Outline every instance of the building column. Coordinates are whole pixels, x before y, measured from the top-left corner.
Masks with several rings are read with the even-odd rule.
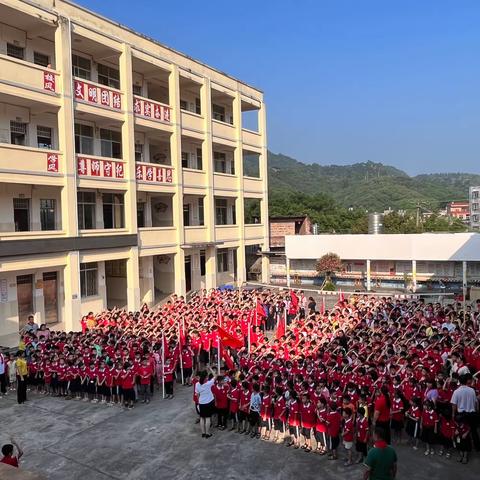
[[[290,271],[290,260],[287,256],[286,258],[286,274],[287,286],[289,289],[291,284]]]
[[[136,311],[140,309],[140,289],[139,266],[139,256],[138,247],[131,247],[129,251],[129,255],[126,261],[127,285],[127,303],[129,311]]]
[[[259,132],[263,141],[262,150],[259,167],[260,177],[262,180],[262,189],[263,197],[261,201],[261,221],[263,225],[264,233],[263,231],[264,241],[262,251],[270,251],[269,226],[268,195],[268,160],[267,137],[266,107],[264,102],[262,102],[259,112]],[[264,256],[262,262],[262,282],[268,284],[270,280],[270,257]]]
[[[202,151],[203,169],[205,170],[206,190],[206,194],[204,198],[204,221],[207,231],[207,242],[215,242],[215,215],[214,192],[214,176],[213,153],[212,137],[211,86],[209,78],[204,78],[204,83],[200,91],[201,101],[201,109],[204,120],[204,139],[202,143]],[[206,253],[208,264],[208,253]]]
[[[205,250],[206,262],[206,266],[205,270],[206,270],[205,280],[206,290],[211,289],[217,287],[217,270],[216,251],[216,247],[207,247]]]
[[[371,289],[371,262],[368,258],[366,261],[366,277],[367,275],[366,282],[366,287],[367,291],[370,291]]]
[[[65,301],[65,314],[64,319],[65,331],[80,331],[81,308],[80,268],[79,253],[78,251],[72,251],[67,254],[67,261],[63,273],[63,277]]]
[[[236,146],[234,152],[234,157],[235,171],[237,179],[236,206],[236,219],[238,226],[238,235],[239,241],[237,251],[237,286],[241,286],[246,280],[246,266],[245,243],[245,230],[244,185],[243,162],[242,135],[242,123],[241,96],[240,92],[236,90],[233,105],[233,118],[236,134]]]
[[[64,173],[61,195],[61,212],[62,228],[68,236],[78,236],[77,209],[77,176],[74,137],[73,85],[71,59],[71,34],[70,23],[67,18],[58,16],[58,25],[55,32],[55,52],[56,68],[62,73],[58,79],[58,91],[60,95],[60,107],[57,114],[59,149],[63,154],[60,167]]]
[[[133,110],[133,92],[131,87],[133,83],[132,76],[132,61],[131,48],[129,44],[122,43],[122,51],[119,60],[120,80],[120,84],[123,96],[123,102],[124,120],[122,126],[122,159],[124,163],[125,178],[129,184],[124,198],[125,208],[125,225],[129,233],[137,233],[137,211],[135,161],[134,117]]]
[[[269,284],[271,279],[270,278],[270,258],[268,255],[264,254],[261,259],[262,259],[262,271],[261,282],[267,284]]]
[[[180,296],[185,296],[186,292],[185,269],[185,257],[184,250],[180,247],[174,255],[174,293]]]
[[[412,260],[412,289],[415,294],[417,287],[417,275],[416,260]]]

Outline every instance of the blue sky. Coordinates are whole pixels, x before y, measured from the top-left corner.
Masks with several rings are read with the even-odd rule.
[[[269,148],[308,163],[347,164],[370,160],[396,166],[411,174],[462,171],[480,174],[480,2],[475,0],[243,0],[239,2],[186,0],[178,1],[153,0],[125,1],[78,0],[78,3],[157,39],[161,42],[256,86],[264,90],[267,104]]]

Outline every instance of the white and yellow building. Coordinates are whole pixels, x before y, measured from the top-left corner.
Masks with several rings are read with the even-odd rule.
[[[246,280],[247,260],[253,253],[268,250],[267,162],[265,103],[259,90],[66,0],[0,0],[0,337],[16,333],[32,312],[38,323],[57,324],[56,328],[76,329],[83,314],[116,305],[138,310],[142,303],[155,304],[173,292],[184,295],[189,291],[226,284],[241,284]],[[268,258],[262,257],[263,280],[268,276]]]

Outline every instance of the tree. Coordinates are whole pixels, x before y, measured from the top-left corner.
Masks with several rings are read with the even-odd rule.
[[[321,275],[325,275],[327,280],[329,281],[332,274],[342,269],[342,263],[340,257],[336,254],[331,252],[324,255],[317,261],[316,266],[316,271]]]

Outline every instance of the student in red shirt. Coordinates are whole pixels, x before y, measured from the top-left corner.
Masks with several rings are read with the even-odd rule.
[[[250,434],[250,430],[249,426],[248,417],[250,410],[250,398],[251,394],[248,381],[242,381],[242,389],[240,393],[240,398],[238,415],[239,423],[239,434]]]
[[[135,373],[132,365],[128,362],[126,362],[123,369],[121,373],[122,384],[122,388],[124,404],[125,408],[133,409],[133,405],[135,400],[135,393],[134,389],[135,383]]]
[[[230,382],[230,388],[228,393],[229,407],[229,415],[232,422],[232,426],[230,430],[231,431],[237,430],[238,433],[240,426],[238,419],[238,413],[240,398],[240,388],[236,379],[232,379]]]
[[[24,455],[22,450],[13,438],[10,439],[11,443],[3,445],[1,450],[3,457],[0,461],[2,463],[9,465],[13,467],[19,467],[19,459]],[[16,457],[14,454],[14,447],[18,451]]]
[[[439,432],[439,441],[441,445],[440,451],[438,453],[439,456],[445,455],[446,458],[450,458],[451,454],[450,452],[454,445],[455,421],[452,419],[451,410],[449,410],[440,415]]]
[[[292,446],[296,449],[300,448],[299,441],[300,443],[300,427],[301,423],[300,418],[300,404],[298,400],[297,393],[294,391],[290,391],[289,409],[288,418],[289,432],[291,439],[287,446]]]
[[[327,437],[327,428],[328,406],[328,401],[322,396],[318,400],[316,407],[315,437],[317,444],[316,452],[323,456],[327,451],[328,446]]]
[[[404,415],[405,404],[403,399],[403,395],[400,389],[396,389],[394,393],[394,397],[392,402],[391,417],[391,427],[394,436],[397,443],[401,443],[402,437],[402,432],[404,427],[404,423],[405,413]]]
[[[215,405],[217,412],[218,422],[217,427],[221,430],[225,430],[227,422],[228,408],[228,397],[229,387],[223,376],[217,376],[215,383],[212,387],[212,392],[214,396],[215,401]]]
[[[275,435],[273,441],[277,443],[282,443],[284,440],[285,431],[286,411],[286,401],[281,387],[276,387],[275,392],[275,396],[273,402],[273,416]]]
[[[192,350],[189,346],[185,345],[182,350],[181,356],[182,362],[184,381],[184,385],[191,386],[191,379],[193,368],[193,364],[194,354]]]
[[[305,444],[301,447],[308,453],[312,450],[311,435],[312,428],[315,426],[316,416],[316,411],[315,406],[309,397],[309,393],[304,393],[302,396],[302,402],[300,406],[300,414],[302,429],[302,434],[305,440]]]
[[[343,440],[344,446],[347,451],[347,457],[344,463],[345,466],[350,466],[353,462],[353,446],[355,426],[353,412],[350,407],[343,408]]]
[[[438,420],[438,416],[434,409],[434,403],[428,399],[424,404],[424,409],[421,416],[421,431],[422,429],[421,437],[422,441],[426,443],[426,448],[425,455],[434,454],[434,446],[436,442],[436,437]]]
[[[367,445],[369,437],[369,429],[368,420],[365,415],[366,412],[364,407],[359,407],[357,411],[356,430],[356,450],[359,456],[356,463],[363,463],[365,458],[367,455]]]
[[[269,440],[272,428],[272,418],[273,414],[272,409],[272,397],[270,387],[268,384],[263,387],[263,392],[261,405],[260,409],[261,427],[261,438],[264,440]]]
[[[340,433],[342,417],[340,413],[338,412],[336,403],[331,403],[331,409],[327,417],[327,432],[329,439],[329,451],[328,460],[335,460],[339,457],[337,455],[337,451],[340,441]]]
[[[139,378],[140,382],[139,389],[139,398],[142,398],[142,403],[146,403],[146,404],[150,403],[150,383],[153,372],[151,367],[148,363],[148,359],[144,358],[141,363],[141,364],[137,370],[137,374]]]

